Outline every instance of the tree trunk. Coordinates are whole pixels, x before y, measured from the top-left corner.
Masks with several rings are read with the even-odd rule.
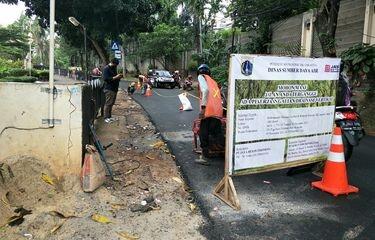
[[[193,16],[193,20],[194,36],[195,48],[198,54],[199,52],[200,54],[200,41],[201,37],[200,39],[199,24],[199,17],[195,16],[197,15],[195,13]]]
[[[95,40],[89,37],[89,39],[92,43],[94,47],[96,52],[100,58],[102,62],[104,62],[106,64],[110,63],[109,62],[109,57],[107,53],[104,48],[105,47],[103,47]]]
[[[328,57],[337,57],[336,50],[335,36],[337,25],[338,14],[340,6],[340,0],[323,0],[319,9],[316,16],[316,20],[315,24],[320,42],[322,47],[323,52],[323,56]]]

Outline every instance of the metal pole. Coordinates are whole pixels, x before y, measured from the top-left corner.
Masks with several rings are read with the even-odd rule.
[[[201,54],[203,53],[203,49],[202,36],[202,24],[201,19],[202,18],[198,17],[199,23],[199,53]]]
[[[49,50],[49,127],[54,127],[54,46],[55,25],[55,0],[50,0],[50,29]]]
[[[123,75],[125,78],[126,74],[126,68],[125,55],[125,51],[123,46],[121,45],[120,47],[122,60]],[[121,44],[125,44],[125,40],[124,42]]]
[[[28,58],[29,62],[28,64],[29,66],[28,65],[29,71],[29,76],[31,76],[32,61],[31,57],[32,59],[31,46],[31,40],[29,40],[29,60]]]
[[[86,82],[88,81],[88,63],[87,48],[87,41],[86,32],[86,28],[81,24],[83,28],[84,38],[84,46],[85,62],[85,66],[84,70],[85,72],[84,74]]]

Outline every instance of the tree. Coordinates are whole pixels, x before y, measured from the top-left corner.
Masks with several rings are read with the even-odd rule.
[[[337,23],[338,11],[339,13],[340,0],[255,0],[235,0],[231,6],[231,10],[236,26],[240,27],[243,31],[252,31],[256,33],[249,45],[249,50],[254,53],[267,53],[267,47],[271,40],[269,25],[279,21],[301,13],[314,8],[318,8],[315,23],[321,45],[323,49],[323,55],[329,57],[336,57],[335,42],[335,35]]]
[[[211,29],[213,21],[212,21],[214,17],[222,7],[219,0],[181,0],[180,2],[183,7],[183,11],[184,15],[181,16],[185,19],[182,19],[185,23],[190,22],[187,16],[191,15],[195,38],[194,41],[196,45],[196,50],[200,49],[200,45],[201,39],[200,39],[202,32],[207,33]]]
[[[31,46],[34,51],[32,59],[34,64],[41,64],[48,65],[48,40],[46,30],[42,28],[39,24],[39,18],[31,18],[23,14],[22,14],[18,20],[10,25],[22,30],[22,34],[28,36],[28,40],[31,42]]]
[[[315,24],[318,34],[319,40],[321,44],[323,52],[323,56],[330,57],[336,57],[336,49],[335,36],[337,24],[338,14],[340,6],[340,0],[320,0],[320,7],[317,13],[316,18]]]
[[[0,3],[11,4],[17,4],[18,2],[18,0],[0,0]]]
[[[24,59],[28,51],[28,46],[27,41],[28,43],[27,35],[24,34],[20,28],[14,25],[10,25],[7,27],[0,27],[0,57],[13,60],[17,60]]]
[[[165,24],[161,24],[156,26],[154,32],[148,33],[143,33],[139,35],[139,40],[141,48],[139,49],[139,53],[141,57],[146,58],[159,60],[166,69],[168,61],[172,60],[178,57],[181,52],[188,50],[191,45],[191,39],[190,34],[179,26],[172,26]]]
[[[89,39],[92,45],[88,46],[93,48],[104,62],[108,62],[109,58],[107,41],[110,40],[118,39],[120,34],[124,33],[128,35],[133,35],[139,32],[151,30],[155,22],[155,15],[161,6],[159,1],[149,0],[136,1],[128,0],[113,0],[109,1],[95,0],[62,0],[56,2],[56,28],[59,34],[65,37],[73,46],[82,47],[83,43],[82,34],[79,30],[68,21],[68,17],[73,16],[86,27]],[[23,0],[27,8],[26,12],[28,16],[35,15],[40,16],[40,21],[43,27],[49,26],[49,5],[48,1],[42,0]]]

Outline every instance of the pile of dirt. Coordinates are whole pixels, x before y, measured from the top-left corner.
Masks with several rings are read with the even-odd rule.
[[[12,208],[16,208],[22,206],[25,208],[31,208],[40,204],[47,204],[51,202],[51,199],[57,192],[54,186],[47,183],[42,180],[42,173],[46,176],[52,176],[48,165],[37,159],[25,156],[13,157],[6,159],[2,164],[2,174],[3,178],[0,182],[0,193],[1,201],[0,205],[3,208],[7,208],[9,213]],[[3,225],[9,215],[5,216],[1,213],[0,218],[0,225]]]

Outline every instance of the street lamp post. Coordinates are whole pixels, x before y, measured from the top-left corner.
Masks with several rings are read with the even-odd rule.
[[[87,42],[86,31],[86,27],[82,24],[75,18],[73,17],[68,17],[69,21],[75,26],[81,26],[83,30],[84,38],[84,47],[85,61],[84,72],[85,80],[88,81],[88,64],[87,47]]]

